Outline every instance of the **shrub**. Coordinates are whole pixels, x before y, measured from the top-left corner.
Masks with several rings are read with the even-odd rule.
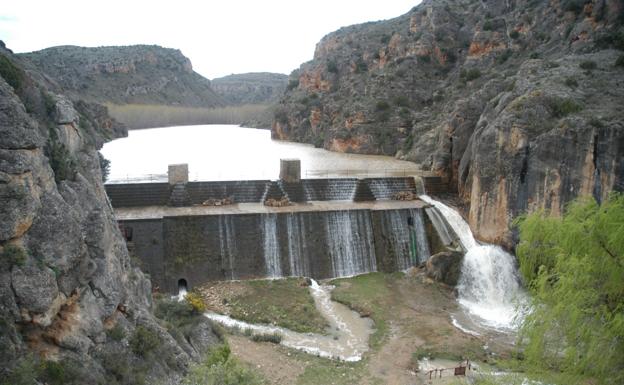
[[[25,250],[21,247],[13,244],[9,244],[4,247],[2,254],[2,258],[3,264],[9,268],[13,266],[23,266],[25,263],[27,258],[27,254]]]
[[[231,357],[229,347],[222,345],[221,347],[213,348],[212,352],[207,356],[203,363],[191,367],[189,372],[181,382],[182,385],[195,385],[199,384],[206,385],[260,385],[265,383],[261,377],[251,370],[246,368],[233,358]]]
[[[518,31],[516,30],[512,30],[509,34],[509,36],[513,39],[518,39],[519,37],[520,36]]]
[[[393,101],[396,106],[403,107],[409,107],[409,100],[406,96],[402,95],[398,96],[396,96],[393,100]]]
[[[590,1],[586,0],[564,0],[561,4],[564,11],[572,12],[578,15],[580,13],[581,13],[586,3]]]
[[[106,182],[110,173],[110,161],[107,159],[98,151],[98,156],[100,168],[101,169],[102,179],[103,182]]]
[[[277,333],[265,333],[261,334],[256,334],[252,335],[251,339],[256,342],[268,342],[272,343],[277,344],[281,343],[282,339],[281,335]]]
[[[316,136],[313,140],[313,144],[315,148],[322,148],[324,144],[324,135],[322,132],[320,135]]]
[[[597,68],[597,64],[595,61],[589,60],[585,60],[580,63],[579,66],[582,69],[589,71],[593,70]]]
[[[565,84],[566,85],[571,88],[575,88],[578,87],[578,83],[575,79],[571,77],[567,77],[564,82]]]
[[[380,42],[383,44],[388,44],[391,38],[391,35],[387,34],[386,34],[381,37]]]
[[[512,56],[513,52],[513,51],[509,49],[505,49],[498,57],[497,55],[496,61],[498,64],[502,64],[504,63]]]
[[[55,175],[55,181],[58,183],[63,180],[72,180],[75,178],[76,170],[76,164],[74,159],[63,143],[59,141],[55,128],[50,128],[48,141],[46,145],[46,154],[49,159],[50,165]]]
[[[460,77],[462,80],[469,81],[475,80],[481,76],[481,71],[477,68],[472,68],[467,70],[463,68],[460,72]]]
[[[487,19],[483,25],[483,30],[487,31],[491,31],[493,29],[493,25],[491,21]]]
[[[125,333],[121,325],[117,324],[114,327],[106,331],[108,337],[115,341],[120,341],[124,339],[125,337]]]
[[[390,107],[389,103],[388,102],[384,100],[379,100],[381,101],[377,101],[376,106],[376,110],[379,111],[385,111],[389,109]]]
[[[331,73],[338,73],[339,71],[336,61],[330,60],[329,62],[328,60],[326,67],[327,67],[327,71]]]
[[[621,50],[624,50],[624,28],[621,27],[619,31],[614,31],[604,34],[600,35],[595,39],[595,43],[598,47],[603,49],[608,48],[613,48]]]
[[[6,82],[10,85],[16,90],[20,88],[23,82],[24,72],[19,68],[8,58],[4,55],[0,54],[0,76],[2,76]]]
[[[157,349],[162,343],[157,333],[141,325],[136,328],[134,333],[129,341],[129,345],[131,349],[135,354],[143,357],[147,356]]]
[[[624,67],[624,55],[620,55],[616,60],[615,62],[615,66],[618,67]]]
[[[571,99],[558,98],[554,98],[549,101],[549,107],[551,108],[553,116],[559,118],[563,117],[572,113],[578,112],[582,110],[583,106]]]
[[[530,59],[538,59],[540,57],[539,53],[535,52],[533,52],[529,55]]]
[[[355,72],[358,73],[363,73],[367,71],[368,69],[368,67],[366,63],[362,58],[360,58],[356,61],[355,66]]]
[[[287,90],[292,90],[298,87],[299,85],[299,79],[297,78],[295,79],[290,79],[287,86]]]
[[[203,300],[200,295],[195,292],[190,292],[186,294],[185,299],[187,303],[189,303],[192,308],[194,312],[200,314],[206,311],[206,306]]]

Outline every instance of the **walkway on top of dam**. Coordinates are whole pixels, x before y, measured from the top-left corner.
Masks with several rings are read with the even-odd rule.
[[[115,215],[117,220],[159,219],[164,217],[177,216],[204,216],[211,215],[281,213],[322,211],[355,210],[367,209],[372,211],[381,210],[421,208],[431,206],[421,200],[403,201],[389,200],[387,201],[369,201],[363,202],[341,201],[311,201],[303,203],[295,203],[282,207],[273,207],[267,206],[262,203],[237,203],[219,206],[205,206],[199,205],[182,207],[160,206],[130,207],[118,207],[114,209]]]

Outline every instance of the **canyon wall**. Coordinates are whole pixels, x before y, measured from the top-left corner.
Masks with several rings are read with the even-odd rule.
[[[466,205],[470,224],[480,239],[511,246],[515,243],[510,221],[523,212],[544,209],[560,213],[571,199],[579,195],[591,195],[600,200],[614,190],[624,190],[624,119],[620,107],[624,102],[624,3],[620,0],[587,0],[486,2],[471,0],[436,1],[426,0],[406,14],[394,19],[345,27],[324,37],[317,45],[313,58],[291,74],[287,90],[275,112],[272,128],[274,138],[312,143],[333,151],[391,155],[415,162],[443,177],[459,193]]]

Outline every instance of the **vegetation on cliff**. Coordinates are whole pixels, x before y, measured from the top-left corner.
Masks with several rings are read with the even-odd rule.
[[[523,325],[524,359],[529,367],[545,370],[554,370],[582,377],[594,378],[603,384],[624,383],[624,194],[614,194],[600,204],[592,199],[579,199],[569,205],[563,217],[553,217],[544,212],[537,212],[522,218],[519,223],[521,241],[517,249],[521,271],[533,296],[533,308]]]

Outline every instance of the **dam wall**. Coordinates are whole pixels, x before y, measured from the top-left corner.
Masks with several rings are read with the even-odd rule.
[[[386,210],[363,209],[295,212],[173,216],[151,219],[121,220],[120,226],[125,234],[131,254],[139,260],[143,270],[149,274],[154,287],[164,292],[177,293],[179,279],[184,279],[190,288],[208,281],[303,276],[319,279],[349,276],[376,271],[392,272],[406,269],[424,262],[431,255],[444,247],[424,209],[420,208]]]

